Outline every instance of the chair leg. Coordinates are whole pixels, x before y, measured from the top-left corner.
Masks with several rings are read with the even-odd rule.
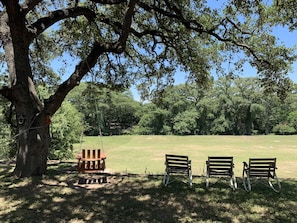
[[[281,190],[281,185],[279,180],[277,176],[275,174],[274,180],[273,178],[269,178],[268,181],[269,186],[277,193],[279,193]]]
[[[192,186],[192,179],[193,181],[192,177],[192,173],[190,169],[189,174],[189,184],[191,188]]]
[[[206,189],[210,188],[209,187],[209,174],[207,172],[206,177]]]
[[[250,179],[248,175],[246,170],[243,170],[242,178],[243,182],[244,189],[248,192],[252,191],[251,190],[251,184]]]
[[[163,185],[166,186],[169,184],[170,176],[166,171],[164,174],[163,181]]]
[[[233,190],[236,190],[237,188],[237,183],[236,178],[233,174],[230,179],[230,185]]]

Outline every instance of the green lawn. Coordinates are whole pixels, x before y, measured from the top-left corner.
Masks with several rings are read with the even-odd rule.
[[[165,136],[115,136],[111,137],[86,137],[81,145],[75,145],[75,154],[82,148],[97,148],[102,145],[108,156],[106,173],[107,183],[97,183],[103,176],[98,174],[90,175],[76,173],[76,160],[60,162],[49,162],[48,171],[46,176],[16,179],[11,174],[14,164],[0,163],[0,223],[22,223],[65,222],[76,223],[89,222],[118,223],[180,223],[197,222],[208,223],[212,222],[241,223],[296,223],[297,197],[296,160],[296,136],[255,136],[251,137],[211,136],[191,136],[187,137]],[[255,156],[278,157],[278,171],[282,186],[282,193],[276,193],[261,184],[255,185],[250,193],[244,191],[241,181],[242,161]],[[208,191],[205,187],[205,180],[203,176],[204,164],[208,155],[234,155],[238,179],[238,187],[237,191],[232,191],[227,182],[212,179]],[[166,187],[162,186],[162,175],[164,171],[164,153],[172,153],[189,155],[193,162],[193,169],[196,174],[193,180],[193,187],[189,188],[183,179],[175,182]]]
[[[166,153],[171,154],[188,155],[192,162],[193,174],[199,176],[204,175],[205,169],[205,161],[209,155],[228,156],[234,156],[235,172],[236,176],[241,177],[243,165],[242,161],[248,161],[249,157],[276,157],[278,169],[277,172],[280,178],[297,178],[297,136],[278,136],[270,135],[268,136],[122,136],[100,137],[85,137],[81,144],[75,145],[75,154],[82,148],[102,148],[107,154],[107,167],[110,172],[117,173],[131,173],[142,174],[146,173],[161,174],[164,172],[164,157]]]

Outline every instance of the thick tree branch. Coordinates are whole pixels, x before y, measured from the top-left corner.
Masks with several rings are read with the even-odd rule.
[[[58,109],[62,103],[67,94],[76,86],[79,85],[79,84],[81,80],[90,69],[94,67],[97,62],[98,57],[101,55],[105,52],[122,53],[122,49],[121,45],[117,42],[113,43],[101,43],[95,42],[91,51],[88,55],[86,59],[81,61],[76,67],[75,70],[71,76],[59,86],[55,94],[45,101],[45,110],[48,115],[53,115]]]
[[[2,87],[4,88],[0,89],[0,95],[1,95],[7,99],[7,100],[12,101],[12,92],[11,88],[7,87]]]
[[[143,2],[138,2],[138,5],[143,9],[146,11],[154,11],[167,17],[175,19],[179,19],[179,15],[178,17],[175,13],[170,12],[172,11],[167,11],[163,9],[158,6],[153,5],[149,5]]]
[[[138,1],[139,0],[130,0],[126,13],[122,27],[122,32],[120,37],[119,42],[124,45],[129,35],[131,27],[133,17],[134,13],[135,6]]]
[[[49,16],[41,18],[34,23],[28,27],[29,32],[32,34],[31,41],[37,36],[49,27],[55,23],[64,19],[77,17],[82,15],[86,17],[90,22],[95,20],[96,14],[91,10],[87,8],[81,7],[74,7],[76,8],[72,8],[66,9],[53,11]]]
[[[258,57],[256,53],[252,48],[252,47],[246,44],[238,42],[230,38],[224,38],[212,31],[208,32],[208,33],[217,39],[222,42],[229,42],[237,46],[246,50],[253,55],[254,58],[258,61],[262,63],[265,63],[269,65],[271,63],[267,60],[265,60]]]
[[[113,27],[115,33],[121,35],[121,38],[124,39],[128,37],[129,32],[138,38],[142,38],[142,37],[147,35],[154,36],[158,36],[162,38],[163,39],[168,37],[162,32],[154,29],[147,29],[140,32],[135,30],[131,26],[132,17],[134,12],[132,11],[134,6],[132,7],[133,2],[130,2],[130,10],[128,10],[126,14],[126,18],[124,24],[121,23],[116,21],[113,21],[105,16],[103,14],[99,16],[101,22]],[[152,8],[142,3],[138,3],[146,8],[146,9],[151,10]],[[126,32],[125,37],[124,36],[123,32]]]
[[[167,5],[167,6],[170,10],[171,11],[167,11],[163,9],[158,6],[153,5],[149,5],[145,3],[141,2],[138,3],[139,6],[146,11],[154,11],[168,18],[174,19],[177,21],[178,21],[183,24],[186,28],[191,29],[196,31],[200,33],[205,32],[204,28],[203,30],[203,25],[194,20],[188,20],[184,18],[181,11],[176,7],[171,4],[170,3],[169,1],[165,1]]]
[[[134,13],[135,6],[138,1],[139,0],[131,0],[128,5],[128,7],[125,15],[124,20],[122,24],[119,22],[115,22],[110,19],[105,17],[104,15],[100,16],[100,21],[113,27],[115,32],[120,35],[119,43],[124,44],[126,41],[132,29],[131,28],[132,21]]]
[[[9,0],[1,0],[1,3],[4,5],[6,5],[8,1]]]
[[[103,48],[100,44],[96,42],[93,46],[93,47],[91,51],[85,60],[81,61],[76,67],[74,73],[65,81],[60,85],[54,95],[52,95],[49,99],[45,100],[45,110],[47,114],[52,115],[55,113],[62,103],[67,94],[76,86],[79,85],[80,82],[83,77],[95,64],[99,56],[104,52]]]
[[[233,24],[231,25],[237,29],[237,30],[243,34],[251,35],[254,33],[252,32],[248,32],[241,29],[237,24],[227,17],[223,20],[227,20],[230,24]]]
[[[218,27],[221,25],[223,25],[225,29],[225,31],[223,35],[220,35],[215,32],[216,31],[215,29],[207,30],[206,33],[214,37],[218,40],[222,42],[229,42],[236,46],[237,46],[248,51],[255,59],[261,63],[264,63],[268,65],[272,64],[267,60],[263,59],[260,58],[252,48],[252,47],[246,44],[235,40],[236,39],[230,38],[224,38],[224,35],[227,34],[227,30],[228,31],[226,26],[225,23],[226,22],[230,23],[231,25],[232,26],[242,34],[245,35],[253,35],[253,32],[248,32],[243,30],[234,23],[231,19],[227,18],[226,18],[221,21],[220,25],[216,26]]]

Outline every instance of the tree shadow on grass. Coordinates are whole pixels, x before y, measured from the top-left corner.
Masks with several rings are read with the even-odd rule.
[[[50,165],[47,176],[22,179],[15,179],[9,174],[9,167],[0,167],[1,187],[0,195],[1,201],[0,207],[1,222],[112,222],[171,222],[253,222],[297,222],[295,211],[297,207],[297,180],[287,179],[282,181],[282,191],[279,195],[266,187],[256,186],[251,193],[246,193],[238,181],[239,188],[234,192],[224,183],[219,182],[210,185],[209,190],[205,189],[204,178],[194,177],[192,189],[183,181],[176,181],[166,187],[162,186],[162,176],[154,175],[132,175],[108,174],[106,183],[79,183],[79,179],[83,178],[98,179],[103,175],[83,175],[77,174],[73,163],[62,163],[55,165]]]

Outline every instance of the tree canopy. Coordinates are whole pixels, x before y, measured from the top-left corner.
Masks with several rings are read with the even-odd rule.
[[[259,77],[267,91],[276,93],[283,98],[291,85],[286,75],[294,58],[293,49],[280,45],[272,34],[272,25],[284,24],[294,28],[295,16],[290,10],[284,11],[281,7],[291,8],[295,1],[274,1],[269,4],[261,0],[237,0],[211,1],[177,0],[179,1],[161,0],[72,0],[1,0],[0,13],[0,27],[2,67],[0,75],[4,77],[0,94],[13,104],[18,132],[17,143],[18,147],[15,174],[21,176],[40,175],[46,171],[46,162],[50,140],[48,119],[57,112],[68,93],[85,78],[91,79],[101,86],[116,89],[124,89],[136,83],[143,96],[147,96],[151,93],[162,93],[165,87],[173,83],[173,74],[177,68],[187,72],[189,81],[194,82],[200,87],[206,87],[211,79],[209,70],[216,69],[218,73],[225,74],[221,64],[230,60],[236,66],[232,75],[241,74],[243,64],[247,61],[258,70]],[[60,58],[65,64],[62,70],[73,68],[71,73],[57,82],[57,74],[52,66],[53,60]],[[53,87],[52,95],[42,101],[38,94],[37,85],[48,83]],[[277,16],[286,14],[285,19],[278,21]]]

